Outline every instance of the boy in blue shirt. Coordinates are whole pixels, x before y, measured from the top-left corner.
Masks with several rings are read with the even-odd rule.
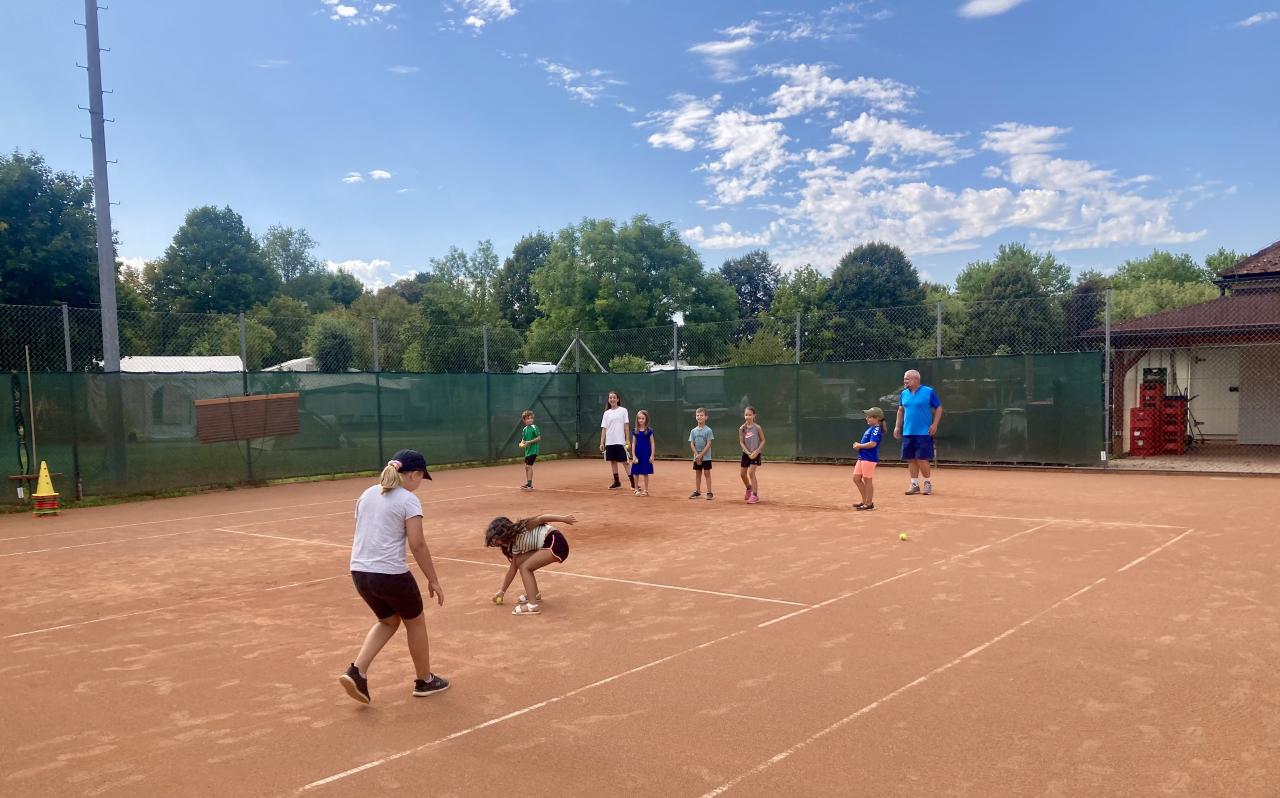
[[[714,496],[712,491],[711,476],[712,463],[710,452],[714,435],[710,427],[706,425],[707,419],[707,413],[705,409],[700,407],[695,411],[696,426],[690,430],[689,441],[693,457],[693,467],[696,477],[696,484],[695,491],[690,495],[689,499],[697,499],[701,497],[702,478],[705,471],[707,486],[706,500],[713,500]]]
[[[853,444],[853,448],[858,451],[858,459],[855,465],[853,480],[863,500],[853,506],[855,510],[875,510],[873,476],[878,463],[878,447],[882,438],[884,421],[884,414],[880,407],[873,407],[864,411],[868,427],[858,442]]]
[[[931,495],[932,490],[930,461],[934,458],[934,440],[942,412],[941,402],[931,387],[921,385],[921,374],[914,369],[904,373],[904,388],[901,393],[894,431],[895,438],[902,439],[902,459],[908,462],[911,484],[905,495],[915,495],[921,493],[918,477],[922,474],[924,478],[923,495]]]

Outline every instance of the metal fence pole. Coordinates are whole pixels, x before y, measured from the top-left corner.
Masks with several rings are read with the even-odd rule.
[[[1104,414],[1105,436],[1102,458],[1104,463],[1104,467],[1108,467],[1112,448],[1112,392],[1111,383],[1112,377],[1111,370],[1112,350],[1111,339],[1112,289],[1108,287],[1105,292],[1104,327]]]
[[[247,372],[247,346],[246,321],[244,312],[243,311],[238,314],[240,353],[242,363],[242,370]]]
[[[798,365],[801,361],[801,312],[796,312],[795,327],[795,358],[794,362]]]
[[[380,371],[380,351],[378,331],[378,321],[376,316],[371,318],[372,348],[372,369],[375,373]],[[381,462],[381,452],[379,458]]]
[[[482,326],[483,359],[484,363],[483,369],[485,373],[489,373],[489,327],[487,323]]]
[[[69,312],[67,303],[63,302],[61,306],[62,321],[64,340],[65,366],[65,370],[69,372],[73,371],[72,353],[69,326]]]
[[[936,305],[936,318],[935,322],[936,338],[936,358],[942,358],[943,336],[943,303],[939,301]]]

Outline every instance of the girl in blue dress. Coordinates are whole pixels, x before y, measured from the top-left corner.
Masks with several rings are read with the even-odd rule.
[[[648,496],[649,476],[654,473],[653,454],[655,449],[654,434],[650,426],[648,411],[640,410],[636,416],[635,428],[633,432],[632,462],[631,471],[636,487],[634,492],[636,496]]]

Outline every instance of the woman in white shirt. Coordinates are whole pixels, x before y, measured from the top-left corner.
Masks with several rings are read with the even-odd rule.
[[[620,489],[619,464],[629,463],[628,443],[630,439],[629,416],[627,409],[621,406],[620,395],[615,391],[610,391],[607,398],[607,405],[602,418],[599,450],[604,454],[605,460],[611,464],[613,479],[610,489]],[[628,474],[631,484],[634,489],[634,478]]]

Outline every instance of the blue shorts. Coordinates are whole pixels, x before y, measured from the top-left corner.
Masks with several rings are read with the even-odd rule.
[[[901,460],[932,460],[934,456],[934,438],[929,435],[904,435],[902,441]]]

